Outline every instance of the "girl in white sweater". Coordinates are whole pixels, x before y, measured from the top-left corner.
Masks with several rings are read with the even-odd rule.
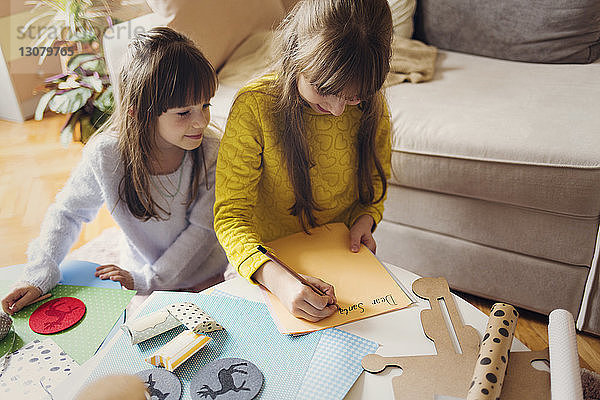
[[[54,287],[60,279],[59,265],[78,236],[82,222],[90,222],[104,203],[123,232],[120,265],[104,265],[97,268],[96,277],[120,282],[125,288],[134,289],[143,294],[156,290],[173,290],[194,288],[222,273],[228,261],[213,232],[214,170],[219,138],[207,129],[210,118],[209,101],[215,93],[217,80],[213,67],[189,39],[165,27],[153,29],[136,37],[129,45],[127,56],[119,77],[116,109],[105,129],[93,137],[84,148],[82,159],[46,214],[39,237],[30,244],[24,277],[2,301],[3,310],[11,314]]]

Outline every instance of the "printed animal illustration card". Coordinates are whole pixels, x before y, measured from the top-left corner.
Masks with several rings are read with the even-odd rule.
[[[302,232],[273,241],[267,244],[278,258],[299,273],[316,277],[334,286],[339,308],[335,314],[321,321],[314,323],[294,317],[273,294],[265,291],[271,313],[281,333],[290,334],[305,333],[336,326],[409,306],[413,302],[395,281],[386,269],[366,247],[362,246],[358,253],[352,253],[349,248],[349,229],[342,223],[333,223],[310,230],[310,236]]]

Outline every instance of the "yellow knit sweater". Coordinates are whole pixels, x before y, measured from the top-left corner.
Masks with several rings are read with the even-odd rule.
[[[301,231],[302,227],[297,217],[290,215],[289,209],[295,202],[294,193],[288,176],[286,164],[281,150],[277,143],[276,131],[278,123],[273,113],[275,97],[268,93],[267,83],[273,76],[266,76],[241,88],[231,109],[225,132],[220,145],[216,169],[215,229],[218,239],[225,250],[230,262],[247,280],[268,258],[256,250],[258,245]],[[311,184],[315,200],[322,210],[314,213],[319,224],[343,221],[349,228],[360,215],[370,214],[378,224],[381,219],[383,210],[383,200],[371,206],[364,206],[359,203],[357,176],[357,133],[361,112],[357,106],[347,106],[345,111],[340,117],[318,114],[306,105],[305,112],[305,124],[311,160],[315,165],[310,171]],[[376,135],[376,151],[387,177],[389,177],[391,152],[389,115],[386,107]],[[374,166],[373,182],[376,200],[381,194],[381,182]]]

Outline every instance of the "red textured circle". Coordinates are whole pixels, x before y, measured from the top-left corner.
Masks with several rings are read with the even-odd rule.
[[[74,325],[84,316],[86,309],[85,304],[79,299],[72,297],[60,297],[47,302],[38,307],[32,314],[29,319],[29,326],[35,332],[41,334],[50,334],[62,331]]]

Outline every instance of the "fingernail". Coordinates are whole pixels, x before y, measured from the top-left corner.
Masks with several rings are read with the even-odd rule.
[[[358,247],[356,246],[352,246],[352,251],[357,251],[358,249]]]

